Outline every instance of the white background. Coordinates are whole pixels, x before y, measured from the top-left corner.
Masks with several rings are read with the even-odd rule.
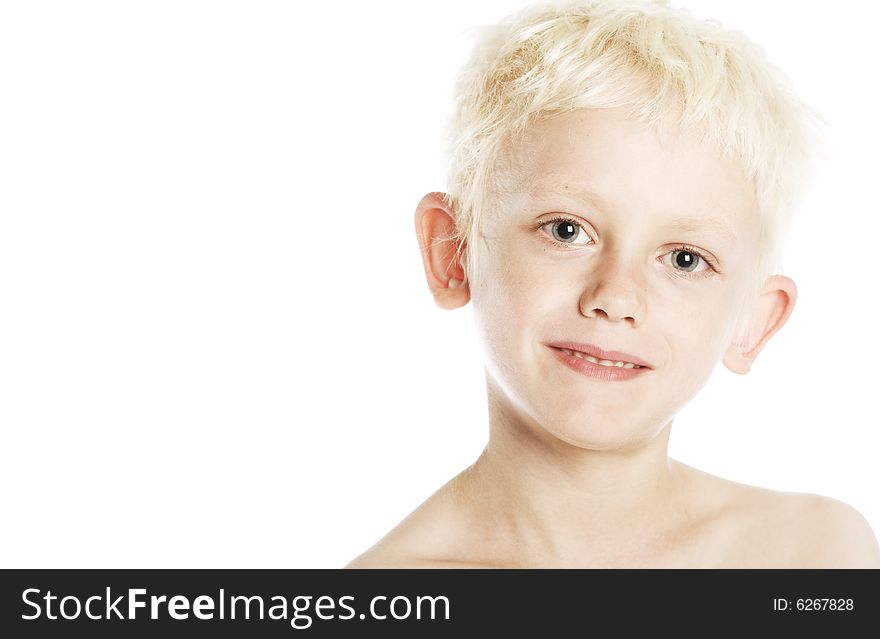
[[[5,2],[0,5],[0,291],[0,565],[7,567],[336,567],[363,551],[480,453],[488,435],[483,372],[468,306],[450,313],[435,307],[425,283],[412,219],[421,195],[446,188],[440,134],[449,113],[454,76],[470,47],[467,28],[502,18],[522,2],[151,2]],[[832,153],[794,226],[785,272],[800,285],[796,312],[745,377],[720,369],[673,426],[669,455],[709,473],[778,490],[824,494],[854,505],[880,531],[877,382],[880,342],[877,335],[878,133],[874,87],[877,8],[868,2],[675,1],[676,5],[751,35],[790,76],[798,92],[831,122]]]

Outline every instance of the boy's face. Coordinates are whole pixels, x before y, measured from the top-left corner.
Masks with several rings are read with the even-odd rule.
[[[691,137],[672,134],[664,143],[618,109],[579,110],[536,123],[509,157],[520,182],[502,195],[496,212],[483,219],[485,243],[472,247],[482,251],[480,276],[470,286],[476,322],[489,373],[509,402],[565,441],[592,449],[617,448],[645,440],[664,427],[705,383],[731,341],[738,304],[754,274],[758,228],[757,207],[750,186],[737,166],[723,162],[713,148]],[[547,344],[562,341],[583,343],[636,356],[650,367],[639,369],[613,367],[607,374],[631,375],[621,380],[580,373],[565,363],[561,352]],[[559,215],[571,221],[553,222]]]

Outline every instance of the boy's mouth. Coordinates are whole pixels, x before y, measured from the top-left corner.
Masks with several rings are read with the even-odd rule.
[[[606,360],[597,358],[579,351],[575,351],[568,349],[559,349],[570,355],[604,366],[612,366],[626,368],[628,369],[633,368],[643,368],[630,362]]]
[[[645,361],[633,355],[618,351],[604,350],[594,345],[565,341],[567,342],[553,342],[546,344],[568,354],[603,366],[629,369],[652,368]]]

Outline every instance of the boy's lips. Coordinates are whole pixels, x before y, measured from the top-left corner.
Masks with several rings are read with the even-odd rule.
[[[592,356],[599,360],[606,360],[612,362],[623,362],[646,368],[651,368],[653,367],[642,359],[634,355],[625,352],[613,350],[605,350],[591,344],[580,343],[569,341],[555,341],[547,343],[548,346],[558,349],[566,349],[583,353]]]

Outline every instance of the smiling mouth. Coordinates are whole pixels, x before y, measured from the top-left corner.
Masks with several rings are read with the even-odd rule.
[[[582,352],[564,348],[558,348],[563,352],[569,355],[583,359],[602,366],[629,369],[639,369],[644,367],[629,362],[600,359]]]

